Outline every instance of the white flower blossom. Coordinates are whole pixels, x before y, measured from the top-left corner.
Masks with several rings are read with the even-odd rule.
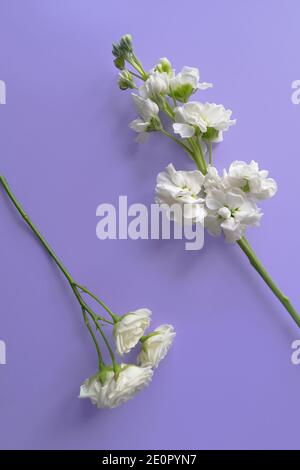
[[[155,71],[150,74],[147,80],[140,86],[139,91],[140,96],[144,98],[149,98],[154,99],[161,94],[163,96],[167,94],[169,90],[169,83],[170,79],[169,75],[165,72],[160,73],[160,72]]]
[[[142,343],[142,348],[138,358],[139,365],[144,366],[150,366],[155,369],[159,364],[165,357],[167,353],[173,342],[174,338],[176,334],[172,325],[161,325],[152,332]]]
[[[114,334],[116,345],[117,352],[121,355],[129,352],[132,348],[136,346],[140,339],[144,334],[145,330],[149,327],[150,324],[151,310],[144,308],[124,314],[116,324],[115,322],[114,330]]]
[[[95,375],[86,380],[80,389],[80,393],[79,398],[89,398],[93,404],[99,408],[115,408],[134,397],[135,394],[140,391],[150,383],[153,375],[152,367],[140,367],[133,365],[121,364],[117,377],[112,370],[108,370],[104,379],[104,383],[101,383],[99,375]]]
[[[156,188],[156,202],[161,205],[171,208],[175,205],[179,205],[180,209],[180,213],[171,210],[169,214],[170,218],[178,223],[182,223],[182,215],[185,223],[194,223],[198,222],[203,223],[206,212],[204,205],[204,194],[202,194],[202,189],[204,181],[204,176],[199,170],[189,171],[176,171],[173,164],[169,164],[166,169],[167,170],[158,174]]]
[[[248,226],[258,226],[262,217],[262,213],[253,200],[248,197],[239,189],[226,190],[216,189],[211,189],[208,193],[206,199],[206,206],[208,211],[208,215],[205,219],[205,226],[211,235],[218,236],[223,232],[226,240],[229,243],[235,242],[243,237]]]
[[[208,103],[203,104],[199,102],[190,102],[176,108],[175,122],[173,125],[174,132],[178,134],[183,138],[191,138],[197,131],[202,133],[203,139],[213,142],[220,142],[223,138],[223,131],[228,130],[231,125],[235,124],[236,120],[232,120],[231,117],[232,111],[224,109],[223,105],[219,105]]]
[[[210,191],[212,189],[216,189],[225,190],[227,187],[225,183],[224,177],[220,176],[217,169],[213,166],[209,165],[207,169],[207,173],[205,176],[204,184],[204,188],[206,192]]]
[[[184,102],[188,100],[191,95],[199,89],[204,90],[213,86],[211,85],[213,84],[204,82],[202,83],[199,82],[200,78],[199,70],[197,68],[185,66],[175,77],[171,78],[170,83],[170,93],[178,100]]]
[[[100,408],[110,408],[111,404],[109,398],[109,394],[111,383],[113,379],[114,375],[114,371],[107,371],[106,376],[102,384],[98,373],[89,378],[84,381],[80,388],[80,393],[79,398],[87,398],[91,400],[92,404]]]
[[[275,180],[271,178],[268,178],[268,171],[260,170],[257,162],[253,161],[249,164],[248,164],[243,161],[234,161],[230,166],[228,174],[225,174],[225,178],[229,186],[236,187],[241,189],[256,200],[262,200],[273,197],[277,191],[277,184]]]
[[[133,100],[138,114],[139,114],[140,118],[135,120],[130,123],[129,127],[139,134],[138,141],[143,142],[147,136],[147,132],[151,131],[156,130],[160,127],[160,121],[158,115],[159,111],[159,107],[151,99],[142,97],[132,93]]]

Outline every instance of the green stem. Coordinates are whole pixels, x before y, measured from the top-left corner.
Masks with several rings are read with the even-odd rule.
[[[24,220],[36,236],[42,245],[46,250],[50,256],[64,275],[68,281],[73,292],[81,307],[84,317],[85,323],[90,333],[96,346],[97,343],[97,352],[99,360],[99,366],[103,363],[99,346],[86,316],[86,311],[90,314],[93,320],[97,325],[98,330],[100,327],[96,321],[96,317],[95,313],[91,310],[81,297],[77,290],[78,285],[73,278],[69,272],[57,256],[54,251],[38,230],[20,204],[12,192],[6,180],[3,176],[0,176],[0,182],[9,198]],[[111,322],[102,317],[97,317],[106,322],[112,324]]]
[[[195,162],[194,155],[194,154],[189,147],[178,139],[174,137],[171,133],[167,132],[165,129],[161,129],[161,133],[169,138],[182,147],[189,155]]]
[[[114,352],[113,351],[105,334],[102,329],[98,323],[95,323],[96,328],[98,329],[102,337],[109,352],[109,354],[111,358],[115,374],[116,373],[117,373],[119,366],[115,358]]]
[[[137,73],[136,73],[131,70],[128,71],[134,76],[139,79],[144,80],[142,76]]]
[[[113,314],[113,313],[105,303],[94,294],[87,288],[81,285],[77,284],[76,285],[77,287],[85,293],[87,294],[103,307],[106,311],[111,317],[114,323],[115,323],[119,320],[118,319],[117,315]]]
[[[82,311],[84,319],[84,321],[89,331],[95,346],[97,352],[98,358],[99,370],[106,366],[105,365],[102,356],[96,337],[92,328],[90,324],[86,313],[84,308],[82,306]]]
[[[194,159],[197,166],[200,171],[205,175],[207,172],[206,164],[201,147],[200,143],[199,145],[192,137],[188,139],[188,140],[193,150]]]
[[[300,329],[300,317],[297,312],[292,305],[289,299],[286,295],[282,293],[261,263],[254,252],[249,243],[245,237],[237,242],[240,247],[246,255],[248,257],[249,261],[272,291],[289,313],[296,323]]]
[[[145,72],[141,63],[134,53],[132,53],[130,57],[127,58],[127,62],[139,73],[141,77],[140,78],[144,81],[146,81],[148,77],[148,74]]]
[[[209,148],[209,164],[212,165],[212,142],[210,142],[208,146]]]
[[[75,284],[74,280],[68,271],[64,266],[55,253],[48,243],[43,237],[36,227],[32,222],[14,195],[11,191],[8,184],[6,180],[3,176],[0,176],[0,181],[5,191],[12,202],[24,220],[34,233],[49,254],[55,262],[61,271],[65,276],[71,285]]]

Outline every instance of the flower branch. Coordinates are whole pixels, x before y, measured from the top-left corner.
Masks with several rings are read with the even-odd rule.
[[[300,328],[300,317],[288,298],[282,293],[261,263],[246,239],[245,234],[249,227],[259,226],[263,214],[258,206],[260,201],[273,197],[277,191],[277,185],[274,179],[268,177],[268,171],[260,170],[258,165],[254,160],[248,164],[242,161],[233,161],[228,171],[224,169],[221,176],[213,165],[213,144],[222,142],[224,133],[237,122],[231,118],[232,111],[219,104],[190,100],[197,91],[212,87],[211,83],[201,83],[199,69],[185,66],[177,75],[168,58],[163,58],[147,73],[142,73],[142,84],[134,86],[138,93],[131,93],[139,117],[129,125],[138,135],[137,142],[144,142],[151,132],[159,131],[180,146],[195,162],[197,171],[176,171],[172,163],[157,176],[156,201],[160,204],[170,206],[177,203],[189,208],[186,223],[202,223],[211,235],[216,236],[223,235],[227,243],[237,243],[254,268],[286,309],[296,323]],[[164,113],[170,120],[174,135],[164,130],[160,120],[160,113]],[[123,48],[124,36],[113,52],[118,62],[124,58]],[[125,35],[127,47],[133,55],[132,39],[130,35]],[[125,70],[126,60],[122,63]]]
[[[11,201],[21,216],[65,277],[80,306],[85,326],[88,330],[97,353],[98,365],[97,373],[85,381],[80,390],[80,398],[89,398],[93,404],[100,408],[114,408],[129,400],[138,392],[150,383],[153,373],[153,369],[165,356],[167,351],[171,345],[175,334],[172,326],[168,324],[169,334],[161,334],[160,340],[155,346],[157,353],[153,361],[149,360],[147,351],[153,350],[153,345],[149,344],[146,348],[143,342],[144,359],[139,355],[137,359],[139,365],[119,363],[113,348],[100,322],[113,327],[113,336],[116,350],[120,356],[128,352],[138,345],[150,323],[151,310],[145,309],[140,309],[121,316],[116,315],[100,298],[76,281],[34,224],[22,207],[11,190],[5,178],[0,175],[0,184]],[[85,294],[92,299],[110,316],[110,320],[95,313],[81,295]],[[99,333],[101,339],[110,356],[111,364],[105,364],[100,343],[95,333]],[[161,331],[159,326],[155,331]],[[165,325],[160,328],[165,330]]]

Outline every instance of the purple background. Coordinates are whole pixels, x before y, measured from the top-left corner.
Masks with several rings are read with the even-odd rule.
[[[150,387],[120,409],[98,411],[87,401],[77,400],[80,382],[96,370],[96,357],[76,303],[65,281],[0,191],[1,287],[0,338],[7,342],[7,366],[0,366],[0,447],[5,448],[186,449],[299,448],[299,410],[300,368],[290,364],[291,344],[300,334],[285,311],[256,275],[238,248],[208,237],[203,252],[186,252],[181,241],[99,241],[95,236],[97,204],[117,201],[119,194],[127,194],[130,202],[152,202],[156,174],[172,161],[179,169],[192,167],[179,148],[154,134],[145,146],[137,146],[127,124],[134,116],[130,95],[118,91],[111,55],[111,43],[127,31],[133,35],[137,52],[149,69],[159,57],[168,56],[178,70],[184,65],[199,66],[203,81],[213,81],[214,88],[199,95],[199,99],[220,102],[232,109],[239,123],[225,135],[225,142],[215,150],[215,160],[220,169],[235,159],[256,159],[278,180],[280,191],[274,200],[267,202],[261,230],[249,231],[249,238],[271,273],[300,310],[299,289],[299,129],[300,107],[291,103],[291,82],[299,78],[299,1],[222,0],[174,2],[153,0],[142,5],[140,1],[58,0],[0,0],[0,78],[7,83],[7,105],[0,106],[1,170],[32,217],[74,275],[105,299],[117,314],[146,305],[153,310],[153,324],[172,322],[178,333],[173,349],[156,372]]]

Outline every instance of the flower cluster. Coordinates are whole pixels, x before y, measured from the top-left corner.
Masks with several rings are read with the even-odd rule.
[[[136,56],[133,49],[131,36],[127,35],[112,47],[116,66],[122,70],[119,79],[120,89],[135,89],[132,95],[139,117],[130,124],[131,128],[138,133],[138,141],[142,143],[150,132],[159,132],[180,146],[194,162],[197,168],[195,171],[176,171],[173,164],[169,164],[165,171],[158,173],[156,189],[156,202],[166,208],[167,216],[178,222],[188,224],[202,223],[213,236],[223,235],[228,243],[236,242],[261,277],[286,309],[300,328],[300,317],[286,295],[282,293],[257,257],[245,236],[247,228],[259,225],[262,214],[261,209],[256,205],[260,201],[273,197],[277,190],[277,183],[268,176],[268,171],[260,170],[257,162],[253,161],[249,164],[242,161],[235,161],[220,175],[213,164],[213,145],[222,141],[224,133],[237,122],[232,117],[232,111],[220,104],[198,101],[194,99],[195,92],[212,87],[212,84],[200,82],[200,74],[198,68],[186,66],[177,74],[168,59],[163,57],[149,72],[145,71],[140,60]],[[161,120],[161,114],[171,120],[169,128],[165,128],[165,120]],[[141,79],[140,85],[136,84],[136,79]]]
[[[144,334],[150,324],[151,311],[144,308],[126,314],[121,317],[115,317],[114,330],[114,336],[117,353],[121,356],[129,352],[140,342],[141,349],[137,359],[137,365],[123,363],[112,366],[102,366],[98,373],[87,379],[81,387],[80,392],[80,398],[89,398],[93,404],[100,408],[114,408],[127,401],[150,383],[153,373],[153,368],[156,368],[161,361],[166,355],[173,341],[175,335],[174,328],[170,325],[161,325],[152,332],[147,335]]]
[[[205,90],[213,85],[209,83],[201,83],[199,69],[186,66],[177,74],[167,58],[160,59],[156,66],[148,72],[145,72],[140,61],[137,69],[128,54],[124,59],[123,79],[121,88],[124,89],[127,74],[131,74],[132,81],[127,88],[135,88],[136,92],[131,94],[139,117],[130,123],[130,127],[138,133],[138,141],[142,143],[150,132],[158,131],[180,144],[195,162],[198,169],[193,171],[176,171],[172,163],[164,171],[158,174],[156,189],[156,203],[170,208],[178,203],[182,210],[169,212],[176,222],[204,224],[211,235],[218,236],[223,234],[227,242],[236,242],[244,237],[247,227],[258,226],[262,215],[261,209],[257,207],[257,202],[271,197],[276,193],[277,187],[276,182],[268,176],[268,172],[260,170],[258,164],[253,161],[249,164],[242,161],[233,161],[228,172],[224,170],[221,176],[212,164],[212,144],[223,141],[223,133],[237,122],[231,118],[232,111],[219,104],[189,100],[198,90]],[[164,128],[159,113],[165,113],[171,120],[173,134]],[[126,69],[126,62],[136,69],[135,76],[141,79],[142,83],[139,87],[134,83],[132,72]],[[131,54],[133,54],[131,37],[127,35],[121,39],[118,49],[124,50],[124,43],[130,43]],[[209,162],[206,161],[207,147],[209,148]]]
[[[260,171],[257,163],[253,161],[249,164],[241,161],[236,161],[231,164],[228,172],[224,169],[223,176],[219,175],[215,167],[209,165],[205,177],[199,170],[191,171],[176,171],[171,163],[165,171],[158,174],[156,189],[156,201],[160,204],[171,206],[177,203],[184,206],[184,222],[199,222],[205,225],[211,235],[218,236],[223,233],[227,242],[236,242],[244,236],[247,228],[259,225],[262,214],[256,203],[259,200],[270,198],[276,193],[277,187],[276,182],[268,176],[267,171]]]

